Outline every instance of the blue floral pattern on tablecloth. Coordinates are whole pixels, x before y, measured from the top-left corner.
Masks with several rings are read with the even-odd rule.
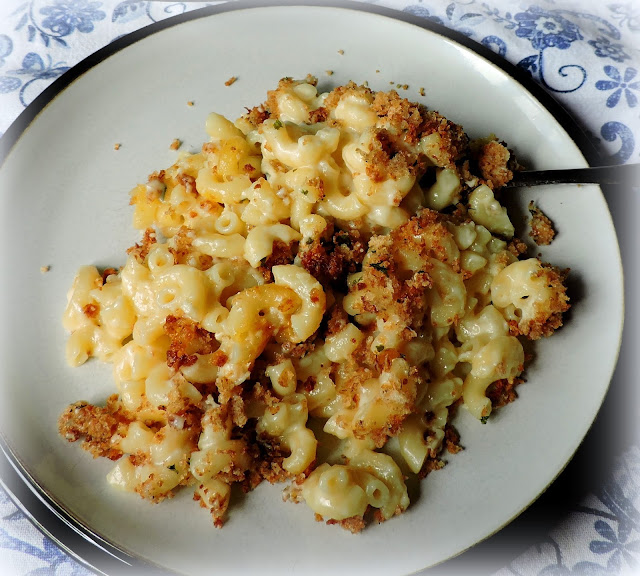
[[[607,99],[606,106],[610,108],[614,107],[620,102],[622,95],[624,95],[628,106],[632,108],[636,107],[638,103],[638,99],[634,92],[640,91],[640,81],[633,81],[636,77],[638,73],[637,69],[631,67],[627,67],[622,74],[615,66],[605,66],[603,71],[611,80],[599,80],[596,84],[596,89],[604,91],[614,90]]]
[[[50,540],[40,533],[15,506],[6,493],[0,487],[0,573],[4,576],[15,576],[19,574],[26,576],[87,576],[91,573],[72,559]]]
[[[538,544],[494,576],[518,576],[522,575],[551,576],[594,576],[635,575],[640,573],[640,449],[633,447],[621,456],[612,475],[599,491],[573,510],[567,519],[551,533],[546,541]]]
[[[634,0],[391,0],[362,0],[404,11],[454,29],[490,49],[527,72],[575,116],[600,149],[604,164],[640,161],[640,74],[640,4]],[[3,0],[0,6],[0,134],[52,82],[86,56],[122,36],[144,26],[196,8],[220,2],[158,2],[151,0]],[[634,447],[622,455],[609,482],[569,515],[547,538],[499,572],[495,576],[540,576],[640,574],[640,450]],[[42,576],[82,576],[89,574],[34,528],[0,488],[0,574]]]

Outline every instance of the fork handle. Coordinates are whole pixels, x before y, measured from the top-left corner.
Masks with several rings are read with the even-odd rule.
[[[514,179],[504,186],[508,188],[556,184],[586,183],[603,184],[623,184],[631,186],[640,186],[640,164],[627,164],[625,165],[618,165],[594,167],[571,169],[563,169],[532,171],[524,171],[514,172]]]

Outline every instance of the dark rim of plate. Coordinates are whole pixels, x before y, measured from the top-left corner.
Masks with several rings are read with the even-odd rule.
[[[219,5],[201,8],[165,19],[118,38],[84,59],[53,82],[21,113],[0,139],[0,168],[23,133],[46,106],[82,75],[114,54],[151,35],[181,23],[221,13],[253,8],[289,6],[305,6],[327,8],[343,8],[381,15],[425,29],[456,42],[495,65],[521,85],[550,112],[577,145],[590,165],[597,165],[601,159],[593,143],[565,108],[531,78],[527,72],[510,63],[487,47],[434,21],[410,13],[350,0],[269,0],[265,2],[258,0],[242,0]],[[174,573],[141,560],[108,542],[82,523],[56,501],[28,472],[4,440],[0,431],[0,484],[27,518],[75,560],[96,573],[105,575],[166,576]]]

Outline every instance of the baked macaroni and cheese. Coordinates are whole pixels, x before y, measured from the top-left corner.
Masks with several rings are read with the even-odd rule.
[[[145,232],[120,269],[80,268],[69,294],[63,322],[70,334],[66,349],[67,363],[77,367],[92,357],[112,363],[116,390],[103,407],[85,402],[72,403],[59,419],[60,434],[94,454],[116,461],[107,482],[156,503],[187,486],[218,527],[224,523],[232,489],[252,490],[262,481],[288,481],[284,499],[306,502],[318,519],[358,532],[371,519],[388,520],[410,506],[405,478],[441,468],[443,451],[461,449],[451,419],[459,407],[483,424],[494,409],[513,400],[527,360],[521,340],[550,336],[562,323],[562,314],[569,308],[564,272],[527,255],[498,194],[517,166],[511,152],[495,137],[471,142],[460,125],[391,91],[379,92],[351,83],[320,95],[313,77],[300,81],[284,78],[262,103],[234,122],[212,113],[205,127],[210,138],[197,153],[182,153],[173,166],[155,173],[131,192],[135,227]]]

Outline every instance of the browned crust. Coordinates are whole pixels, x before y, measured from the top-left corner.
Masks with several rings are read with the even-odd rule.
[[[529,235],[538,246],[545,246],[551,244],[556,235],[556,231],[552,222],[544,212],[531,201],[529,204],[528,209],[531,215],[530,225],[531,229]]]
[[[537,272],[537,276],[544,279],[551,291],[550,299],[538,306],[535,317],[527,322],[520,322],[513,320],[508,322],[511,334],[516,336],[522,335],[531,340],[536,340],[550,335],[564,324],[562,314],[569,310],[570,306],[565,282],[570,269],[560,269],[549,264],[543,262],[541,269]]]
[[[245,116],[252,126],[257,128],[261,124],[270,117],[270,113],[263,105],[259,105],[250,109],[247,108],[247,115]]]
[[[333,305],[328,314],[327,329],[325,334],[325,338],[333,335],[341,331],[347,324],[349,320],[348,315],[342,306],[338,305]]]
[[[197,323],[185,318],[168,315],[164,325],[164,332],[170,339],[169,349],[167,351],[167,365],[172,368],[177,370],[182,366],[188,366],[192,365],[197,361],[198,355],[210,354],[217,350],[218,344],[213,334],[204,329]]]
[[[58,420],[58,430],[61,435],[70,442],[74,442],[83,439],[81,446],[95,457],[105,457],[115,461],[123,455],[122,451],[113,447],[112,440],[115,434],[125,435],[130,420],[125,417],[119,409],[117,395],[113,395],[109,399],[106,407],[102,408],[83,401],[76,402],[67,407]]]
[[[296,344],[289,342],[284,342],[281,347],[282,351],[282,359],[289,358],[299,359],[314,351],[316,347],[315,337],[313,336],[306,341]]]
[[[193,265],[200,270],[208,270],[213,264],[213,259],[210,255],[201,253],[193,248],[192,244],[194,235],[193,231],[186,226],[181,226],[176,233],[171,239],[168,248],[172,254],[176,264],[188,264]],[[211,201],[201,201],[201,207],[207,209]],[[195,256],[195,263],[193,258]]]
[[[445,433],[445,447],[448,452],[454,455],[464,449],[463,448],[460,443],[460,434],[456,429],[451,423],[447,422],[444,429]]]
[[[302,266],[325,287],[329,287],[341,291],[346,291],[346,279],[348,275],[358,270],[366,253],[366,244],[358,231],[344,230],[336,230],[330,221],[322,237],[318,239],[313,240],[311,244],[304,244],[299,254]]]
[[[109,276],[118,274],[118,269],[111,267],[109,267],[104,269],[101,275],[103,284],[107,281],[107,279]]]
[[[423,466],[418,475],[419,479],[424,479],[428,474],[434,471],[442,469],[446,464],[446,462],[436,457],[427,457]]]
[[[359,516],[352,516],[354,517],[347,518],[340,520],[330,519],[326,521],[326,525],[338,525],[344,529],[347,530],[353,534],[356,534],[360,532],[364,529],[366,524],[364,518]],[[322,522],[324,520],[322,516],[316,513],[316,521]]]
[[[491,401],[493,410],[494,409],[500,408],[516,400],[518,396],[516,391],[516,387],[525,381],[521,378],[515,378],[510,381],[507,379],[501,379],[494,382],[487,388],[486,395]]]
[[[411,252],[419,254],[422,259],[433,258],[446,263],[449,259],[447,247],[451,234],[445,224],[446,217],[435,210],[424,209],[406,223],[395,229],[391,234],[395,254]],[[455,272],[460,272],[460,262],[450,262]]]
[[[388,179],[397,180],[408,175],[419,176],[425,172],[427,165],[426,159],[410,152],[401,146],[401,141],[394,137],[388,130],[381,128],[375,128],[365,159],[367,164],[366,171],[367,176],[374,182],[381,182]]]
[[[90,303],[85,305],[82,309],[83,314],[89,318],[93,319],[97,318],[100,310],[100,306],[96,303]]]
[[[137,243],[133,246],[127,249],[127,253],[135,258],[139,263],[144,264],[149,252],[150,248],[157,242],[156,233],[152,228],[147,228],[140,243]]]
[[[315,109],[310,112],[310,123],[315,123],[326,122],[329,114],[328,110],[324,107],[320,107]]]
[[[512,170],[508,167],[511,156],[510,152],[503,143],[493,140],[481,146],[478,153],[477,160],[477,165],[482,177],[493,190],[502,187],[514,178]]]
[[[290,243],[286,243],[280,240],[275,240],[273,243],[272,253],[263,260],[258,268],[262,274],[266,282],[270,282],[274,280],[271,271],[274,266],[292,264],[296,255],[298,246],[298,242],[296,241]]]
[[[522,255],[527,253],[528,249],[527,245],[523,241],[516,237],[514,237],[507,246],[507,248],[517,259]]]

